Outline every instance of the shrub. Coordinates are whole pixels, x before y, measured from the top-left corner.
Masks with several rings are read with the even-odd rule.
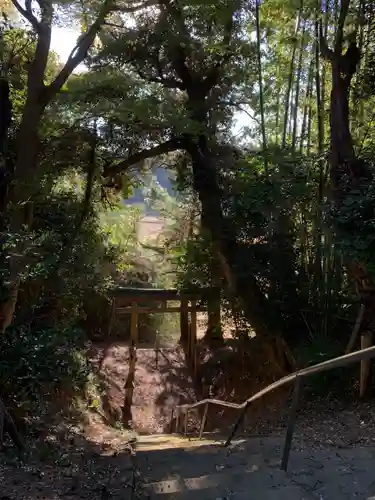
[[[91,367],[85,355],[85,339],[84,332],[78,329],[60,329],[48,328],[31,331],[21,328],[8,328],[0,343],[1,352],[0,359],[0,395],[12,409],[16,409],[18,415],[24,415],[35,410],[38,406],[39,410],[47,409],[50,403],[62,403],[76,395],[85,392],[92,373]]]

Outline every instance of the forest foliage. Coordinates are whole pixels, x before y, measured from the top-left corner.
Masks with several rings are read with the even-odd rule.
[[[7,401],[46,400],[66,386],[66,377],[71,378],[73,389],[83,390],[90,373],[81,355],[91,328],[106,325],[110,288],[120,283],[141,286],[220,286],[222,303],[242,334],[252,331],[264,338],[280,337],[308,363],[344,351],[361,301],[351,283],[357,281],[359,265],[370,281],[374,270],[373,164],[375,122],[373,112],[375,93],[375,8],[367,0],[313,2],[289,0],[148,0],[91,1],[14,0],[4,4],[0,39],[1,83],[1,161],[0,166],[2,331],[0,363],[0,396]],[[136,228],[143,208],[123,205],[136,188],[143,186],[148,202],[169,222],[159,242],[146,248],[137,241]],[[50,48],[52,30],[58,25],[79,26],[81,33],[67,61],[62,61]],[[154,167],[168,170],[176,195],[172,197],[147,174]],[[346,157],[335,156],[335,142],[341,129],[349,133],[353,147]],[[348,80],[350,88],[342,90],[343,108],[333,108],[338,91]],[[343,56],[355,45],[358,58],[353,62]],[[103,307],[103,319],[98,321],[98,303]],[[50,369],[57,375],[51,382]]]

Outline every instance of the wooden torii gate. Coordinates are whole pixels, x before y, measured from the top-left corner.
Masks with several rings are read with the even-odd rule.
[[[180,317],[180,344],[184,347],[187,358],[195,378],[197,377],[198,367],[197,332],[197,312],[204,311],[213,311],[213,316],[218,323],[216,327],[220,328],[220,301],[216,300],[221,290],[212,288],[202,288],[192,291],[188,291],[173,289],[166,289],[117,287],[112,293],[113,300],[111,320],[109,328],[109,335],[111,331],[113,320],[116,314],[131,314],[129,357],[129,367],[128,376],[124,386],[125,392],[124,403],[122,411],[122,419],[125,426],[132,420],[131,409],[133,396],[138,342],[139,338],[138,331],[138,319],[140,314],[179,313]],[[167,304],[172,301],[179,302],[178,306]],[[150,307],[149,302],[156,302],[157,305]],[[207,306],[200,304],[207,300]]]

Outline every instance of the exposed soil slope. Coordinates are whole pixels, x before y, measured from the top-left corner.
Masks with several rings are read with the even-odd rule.
[[[171,409],[178,404],[195,401],[195,394],[192,380],[186,367],[184,351],[178,346],[168,348],[154,349],[143,348],[137,349],[137,358],[135,384],[132,413],[134,429],[139,433],[155,433],[168,432],[170,428]],[[94,345],[92,357],[97,366],[101,365],[100,370],[107,388],[108,403],[118,420],[121,420],[121,408],[124,398],[124,386],[128,371],[128,347],[124,344],[119,343],[110,345]]]

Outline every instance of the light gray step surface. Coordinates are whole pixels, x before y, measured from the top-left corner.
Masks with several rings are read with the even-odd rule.
[[[161,481],[157,483],[150,484],[147,489],[151,499],[160,500],[164,499],[193,500],[216,500],[220,499],[247,500],[254,498],[254,500],[313,500],[312,496],[297,485],[293,485],[284,473],[278,474],[264,470],[264,471],[239,469],[235,471],[228,471],[224,470],[220,473],[187,479],[179,478]]]
[[[301,449],[291,449],[288,473],[279,470],[283,440],[276,438],[251,438],[228,449],[216,444],[209,444],[191,447],[188,440],[181,441],[181,447],[168,449],[168,444],[164,444],[164,449],[157,449],[157,443],[152,450],[140,449],[137,453],[137,459],[140,469],[148,484],[146,490],[149,498],[157,500],[169,499],[188,500],[218,500],[222,499],[245,500],[312,500],[375,500],[375,447],[364,448],[336,449],[332,448],[312,449],[307,445]]]

